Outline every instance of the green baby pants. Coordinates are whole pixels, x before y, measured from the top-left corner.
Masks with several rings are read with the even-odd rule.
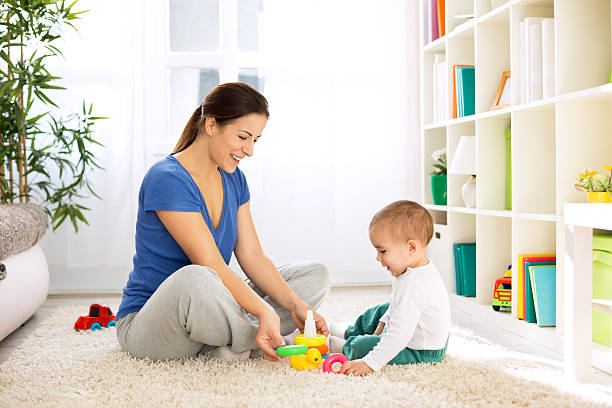
[[[346,342],[343,348],[343,353],[351,360],[359,359],[365,357],[376,345],[380,340],[380,336],[373,334],[377,327],[380,319],[390,306],[388,302],[371,308],[367,310],[356,319],[355,323],[347,328],[344,335]],[[448,341],[442,349],[436,350],[414,350],[406,347],[387,364],[416,364],[424,362],[432,363],[441,361],[444,359]]]

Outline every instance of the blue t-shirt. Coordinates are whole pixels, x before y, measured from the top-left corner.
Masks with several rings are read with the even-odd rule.
[[[166,278],[179,269],[191,263],[187,256],[165,227],[155,212],[156,210],[191,212],[200,212],[213,236],[220,253],[228,265],[237,240],[237,215],[239,207],[249,201],[250,195],[245,176],[237,167],[234,173],[227,173],[220,169],[224,194],[221,221],[215,230],[203,197],[197,185],[185,168],[171,154],[154,164],[144,177],[139,194],[135,241],[136,253],[133,258],[133,269],[123,290],[123,298],[117,314],[117,320],[140,309]]]

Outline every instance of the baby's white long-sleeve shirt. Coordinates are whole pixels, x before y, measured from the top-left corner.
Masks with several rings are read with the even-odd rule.
[[[409,268],[401,275],[393,279],[390,305],[386,313],[381,317],[380,321],[385,323],[386,330],[381,336],[381,340],[362,360],[376,372],[386,364],[405,348],[410,348],[414,350],[438,350],[444,347],[448,338],[450,329],[450,306],[447,290],[434,264],[430,261],[427,265],[416,268]]]

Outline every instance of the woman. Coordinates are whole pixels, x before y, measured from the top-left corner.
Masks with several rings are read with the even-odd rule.
[[[123,299],[117,315],[117,336],[122,348],[135,357],[156,360],[176,359],[204,353],[227,359],[241,359],[263,355],[269,361],[279,360],[273,348],[286,344],[283,336],[303,328],[307,310],[319,308],[329,291],[329,278],[326,268],[318,262],[305,262],[276,268],[261,248],[250,213],[249,190],[245,177],[237,166],[245,156],[252,156],[255,142],[260,138],[269,116],[266,98],[249,85],[238,82],[219,85],[209,93],[190,118],[173,153],[151,167],[141,184],[136,230],[136,253],[133,259],[134,266],[123,292]],[[249,280],[245,282],[228,267],[233,252]],[[327,336],[328,330],[325,320],[315,312],[317,330]]]

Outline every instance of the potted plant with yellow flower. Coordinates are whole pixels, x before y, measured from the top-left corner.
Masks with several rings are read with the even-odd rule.
[[[612,202],[610,194],[612,191],[612,166],[603,166],[606,170],[610,171],[610,175],[604,175],[600,174],[596,171],[591,171],[585,170],[585,173],[579,174],[578,183],[574,185],[578,190],[587,192],[587,201],[591,203],[608,203]]]
[[[430,180],[433,203],[436,205],[447,205],[447,160],[446,149],[442,148],[433,152],[431,157],[436,161],[433,165],[434,169],[430,175]]]

